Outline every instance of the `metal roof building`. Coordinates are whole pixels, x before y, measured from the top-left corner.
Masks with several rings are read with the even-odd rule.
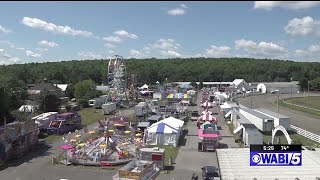
[[[250,148],[230,148],[228,149],[217,149],[217,155],[218,161],[221,177],[221,179],[226,180],[252,180],[256,177],[256,180],[276,180],[274,179],[283,180],[295,180],[297,177],[300,180],[314,180],[318,177],[320,177],[320,148],[316,148],[316,151],[304,150],[302,152],[302,166],[278,166],[274,167],[270,166],[250,166]]]

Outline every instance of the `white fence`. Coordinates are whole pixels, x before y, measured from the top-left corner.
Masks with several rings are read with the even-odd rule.
[[[298,134],[305,137],[318,143],[320,143],[320,136],[316,134],[310,132],[300,128],[293,125],[290,126],[292,130],[293,128],[297,133]]]

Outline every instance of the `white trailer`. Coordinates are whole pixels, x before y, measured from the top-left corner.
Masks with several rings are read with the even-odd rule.
[[[103,115],[108,115],[116,111],[116,103],[106,103],[108,104],[104,104],[103,103],[102,108]]]
[[[40,131],[45,130],[49,127],[51,121],[55,119],[55,118],[58,113],[59,112],[46,112],[48,113],[44,113],[39,115],[32,118],[32,120],[34,120],[36,124],[37,124]]]
[[[292,119],[288,117],[281,114],[270,111],[266,109],[260,108],[256,109],[255,110],[257,111],[268,116],[269,116],[274,119],[274,127],[278,126],[279,125],[283,126],[286,130],[290,130],[291,120]]]
[[[135,106],[134,111],[135,115],[139,117],[141,117],[145,115],[146,114],[147,114],[148,109],[148,105],[144,102],[140,102],[139,104]]]
[[[248,108],[246,107],[241,107],[239,110],[241,114],[242,114],[253,124],[261,131],[264,132],[268,132],[272,131],[273,127],[274,127],[273,122],[273,118],[270,117],[256,111]]]

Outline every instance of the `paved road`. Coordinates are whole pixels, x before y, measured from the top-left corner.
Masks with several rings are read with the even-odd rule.
[[[279,106],[279,113],[289,117],[291,118],[291,124],[297,126],[301,128],[320,135],[320,119],[319,119],[312,115],[298,111],[290,109],[285,107]],[[263,108],[276,112],[278,111],[277,107],[275,103],[278,98],[276,94],[267,94],[265,95],[260,95],[249,97],[243,98],[239,98],[238,101],[239,103],[244,105],[248,107],[251,107],[251,103],[253,108]],[[292,96],[289,94],[280,94],[280,99],[289,98]],[[293,94],[292,97],[303,97],[306,95],[302,94]],[[319,96],[320,94],[312,94],[312,96]]]
[[[112,175],[115,175],[115,170],[101,170],[100,168],[76,166],[72,166],[54,165],[50,164],[52,157],[62,150],[57,149],[57,146],[63,144],[62,139],[52,144],[46,145],[39,150],[35,152],[30,153],[23,157],[18,160],[13,161],[8,165],[9,167],[1,171],[0,172],[0,180],[58,180],[62,179],[75,180],[89,180],[93,178],[93,176],[95,180],[112,180]],[[134,109],[127,109],[120,111],[125,115],[132,114]],[[98,126],[98,122],[88,126],[88,130],[94,130]],[[76,133],[79,134],[84,134],[83,130],[81,130]]]
[[[186,180],[191,179],[192,173],[196,173],[201,180],[201,167],[209,165],[213,165],[218,167],[217,157],[215,152],[198,152],[198,140],[199,142],[198,136],[196,122],[189,121],[186,126],[186,129],[188,129],[188,133],[185,137],[185,145],[181,146],[177,157],[175,161],[175,165],[174,171],[169,174],[162,174],[156,179],[163,180]],[[218,126],[221,126],[221,133],[223,138],[220,142],[220,148],[234,147],[238,147],[238,144],[236,144],[232,134],[230,132],[227,125],[221,115],[219,111],[219,107],[216,107],[210,110],[214,112],[219,112],[218,118]],[[190,111],[195,110],[199,110],[199,107],[201,99],[201,94],[199,94],[197,100],[198,106],[190,107],[189,108]]]

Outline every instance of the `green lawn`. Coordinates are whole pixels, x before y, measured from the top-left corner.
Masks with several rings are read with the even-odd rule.
[[[299,105],[308,107],[316,109],[319,109],[320,111],[320,97],[316,96],[312,97],[311,95],[310,97],[306,97],[294,98],[286,100],[286,102],[287,102]]]
[[[102,120],[104,117],[102,113],[102,109],[86,108],[85,108],[81,110],[80,109],[79,113],[82,119],[82,124],[84,125],[88,125],[98,122],[98,120]]]
[[[286,99],[285,102],[293,103],[295,104],[304,106],[320,110],[320,97],[307,97],[305,98],[301,97],[303,98],[298,98]],[[279,101],[279,105],[282,106],[295,110],[310,114],[310,115],[314,115],[318,117],[320,117],[320,111],[317,111],[310,109],[305,108],[292,105],[286,104],[281,101]]]

